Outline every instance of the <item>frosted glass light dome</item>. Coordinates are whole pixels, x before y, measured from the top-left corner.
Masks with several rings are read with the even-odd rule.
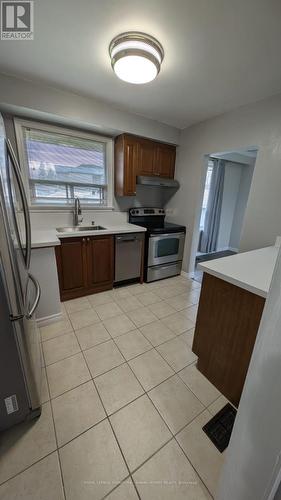
[[[164,54],[163,48],[157,40],[150,36],[143,33],[135,32],[127,32],[119,35],[112,40],[109,49],[112,67],[117,76],[122,80],[130,83],[137,84],[147,83],[155,79],[160,70],[160,67],[163,60]]]

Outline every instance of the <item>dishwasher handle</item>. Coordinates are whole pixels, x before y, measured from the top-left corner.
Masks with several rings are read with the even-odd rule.
[[[115,238],[118,240],[116,241],[121,241],[125,243],[130,242],[136,241],[138,239],[135,237],[126,238],[120,237]]]
[[[142,235],[122,235],[120,236],[116,236],[116,241],[124,243],[129,242],[140,241],[144,238],[143,237]]]

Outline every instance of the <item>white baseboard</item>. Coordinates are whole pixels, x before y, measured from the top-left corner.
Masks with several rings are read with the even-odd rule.
[[[58,321],[62,319],[62,314],[61,312],[53,315],[37,319],[37,325],[40,327],[46,326],[53,323]]]
[[[181,275],[187,278],[193,278],[194,276],[194,272],[190,272],[188,273],[184,271],[181,271]]]

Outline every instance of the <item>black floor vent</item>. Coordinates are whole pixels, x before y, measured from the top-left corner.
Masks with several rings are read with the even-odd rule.
[[[203,426],[203,430],[216,447],[221,453],[226,449],[229,443],[237,411],[229,402],[225,407],[216,414],[208,423]]]

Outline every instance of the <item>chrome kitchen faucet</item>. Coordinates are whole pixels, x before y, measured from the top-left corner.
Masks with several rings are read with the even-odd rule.
[[[82,213],[82,211],[79,198],[77,197],[75,198],[74,207],[74,213],[73,211],[74,219],[74,226],[77,226],[81,224],[83,220]]]

